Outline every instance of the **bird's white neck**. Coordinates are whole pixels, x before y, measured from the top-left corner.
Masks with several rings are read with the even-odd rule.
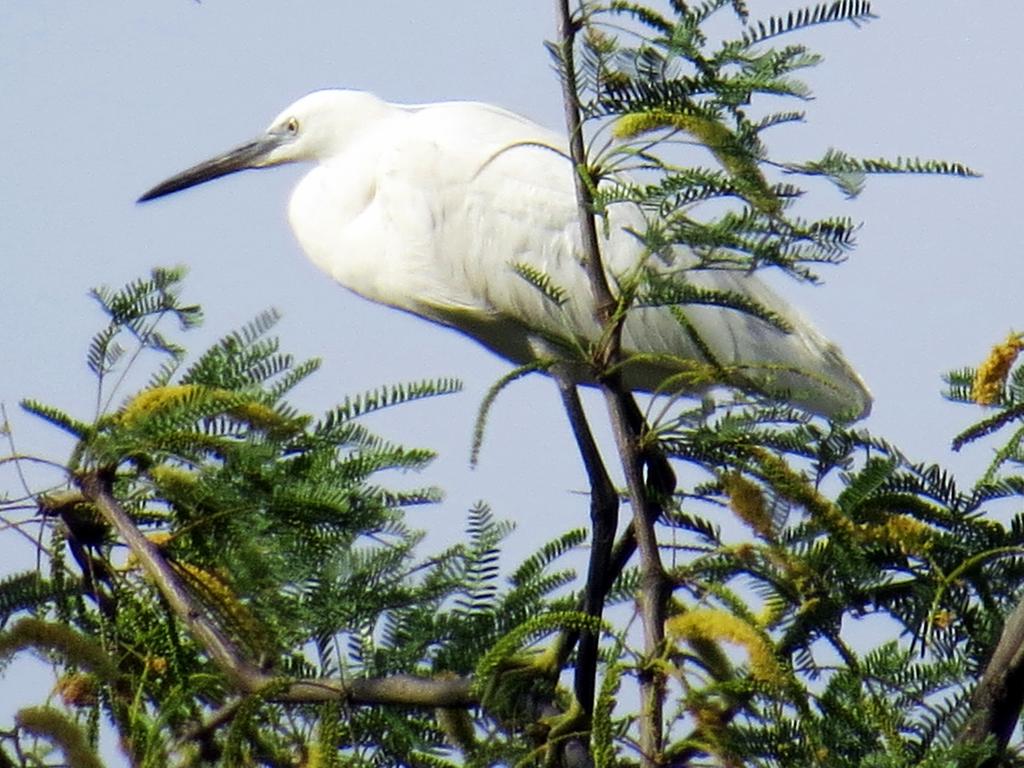
[[[346,287],[371,300],[409,310],[413,308],[396,303],[392,286],[400,267],[394,262],[398,248],[389,234],[379,182],[389,160],[387,152],[393,143],[390,137],[410,117],[410,112],[369,96],[372,115],[359,115],[366,123],[347,132],[347,141],[338,143],[329,155],[320,157],[317,166],[301,180],[292,194],[289,206],[289,220],[303,250],[316,265]]]

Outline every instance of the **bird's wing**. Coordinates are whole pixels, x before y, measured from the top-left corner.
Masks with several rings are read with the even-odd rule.
[[[423,107],[413,112],[379,172],[378,198],[404,268],[419,273],[421,307],[404,307],[470,333],[503,356],[522,362],[551,351],[572,356],[572,348],[597,340],[601,328],[593,317],[593,299],[581,259],[580,237],[571,166],[558,135],[513,114],[482,104],[456,103]],[[615,205],[606,221],[599,222],[603,235],[602,254],[611,283],[643,262],[708,290],[737,293],[781,317],[788,332],[753,315],[727,307],[691,304],[633,309],[628,315],[623,332],[623,351],[634,359],[624,369],[628,384],[637,389],[657,390],[675,373],[669,388],[699,391],[716,379],[783,397],[811,411],[828,415],[865,415],[871,400],[866,387],[835,347],[755,275],[729,271],[687,270],[686,255],[680,252],[650,258],[635,233],[645,231],[643,219],[633,206]]]
[[[576,340],[593,338],[600,328],[592,319],[589,285],[581,265],[577,217],[572,189],[571,164],[558,147],[558,136],[515,115],[484,104],[452,103],[417,108],[401,126],[401,135],[392,137],[378,172],[377,201],[382,207],[380,219],[401,230],[401,255],[390,261],[418,273],[422,282],[416,296],[423,305],[412,310],[463,328],[469,315],[492,326],[481,340],[502,354],[524,363],[537,353],[522,344],[525,337],[561,339],[572,345]],[[546,277],[554,291],[568,299],[562,304],[530,282]]]

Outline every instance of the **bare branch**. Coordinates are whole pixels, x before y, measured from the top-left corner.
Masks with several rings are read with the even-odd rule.
[[[559,377],[558,384],[566,411],[587,473],[591,489],[591,505],[592,540],[586,586],[581,609],[589,615],[601,618],[606,597],[615,576],[610,567],[618,519],[618,494],[609,476],[591,431],[574,384]],[[588,718],[592,717],[595,694],[599,635],[587,631],[579,639],[580,646],[575,673],[575,695]],[[576,637],[562,637],[560,656],[567,655]]]
[[[993,737],[998,747],[997,751],[983,766],[994,766],[1005,749],[1017,725],[1024,702],[1024,596],[1005,621],[1002,634],[971,698],[970,712],[960,739],[964,744],[982,744],[988,737]]]
[[[643,476],[644,456],[639,443],[639,436],[630,422],[628,401],[632,402],[632,395],[603,383],[602,387],[625,476],[633,514],[633,528],[637,548],[640,554],[641,574],[640,612],[644,631],[644,649],[649,668],[641,671],[641,746],[644,766],[660,766],[663,747],[663,734],[662,730],[665,677],[661,667],[654,662],[664,651],[664,629],[670,582],[662,564],[654,526],[661,511],[660,506],[649,491]]]

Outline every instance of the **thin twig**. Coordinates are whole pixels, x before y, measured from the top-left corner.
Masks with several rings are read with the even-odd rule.
[[[110,391],[105,403],[102,403],[106,369],[98,375],[99,380],[97,388],[96,419],[108,411],[118,391],[136,362],[143,352],[148,349],[147,340],[151,338],[157,327],[170,310],[162,309],[150,322],[148,327],[139,332],[134,331],[131,326],[126,324],[122,326],[130,331],[138,343],[130,358],[122,369],[120,375]]]
[[[27,495],[31,495],[32,493],[20,464],[20,460],[30,460],[31,457],[19,457],[13,435],[13,429],[10,423],[5,404],[0,401],[0,419],[2,419],[0,426],[7,440],[10,450],[10,455],[3,460],[14,460],[16,472],[23,489]]]
[[[63,466],[34,456],[22,455],[18,453],[5,404],[0,401],[0,429],[6,438],[10,451],[9,455],[0,459],[0,464],[12,462],[26,498],[33,498],[37,495],[32,492],[22,467],[22,462],[40,463],[52,468],[56,468],[66,471]],[[2,521],[32,543],[36,550],[36,570],[41,570],[43,554],[50,555],[49,551],[42,543],[42,536],[46,521],[40,520],[39,534],[36,538],[21,529],[19,525],[7,520],[6,517],[0,517]]]

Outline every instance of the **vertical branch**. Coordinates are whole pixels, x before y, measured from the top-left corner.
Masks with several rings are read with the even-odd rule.
[[[569,147],[574,169],[574,180],[584,259],[583,264],[587,274],[595,304],[594,310],[597,321],[605,327],[612,322],[616,304],[603,269],[596,223],[593,212],[594,208],[592,190],[594,185],[587,162],[575,68],[574,45],[578,26],[569,9],[569,0],[556,0],[559,23],[559,46],[563,67],[563,104],[569,139]],[[606,363],[618,357],[621,333],[609,334],[608,348],[602,354]]]
[[[645,454],[641,446],[641,427],[632,416],[638,410],[630,394],[624,390],[620,377],[614,373],[600,378],[629,492],[636,542],[641,557],[642,591],[640,602],[647,667],[640,676],[642,702],[640,743],[644,766],[657,766],[661,761],[663,742],[662,724],[665,676],[655,662],[664,649],[664,625],[669,583],[661,562],[654,525],[661,510],[648,492],[643,473]],[[599,373],[620,361],[622,318],[604,272],[594,211],[593,189],[595,184],[587,161],[573,48],[580,23],[572,17],[568,0],[556,0],[562,68],[563,102],[571,156],[575,172],[574,180],[585,268],[593,297],[595,318],[606,332],[604,346],[597,351],[595,363]]]
[[[618,494],[610,478],[590,429],[575,386],[572,382],[559,377],[557,381],[563,401],[589,480],[591,491],[591,505],[592,540],[587,579],[582,608],[588,615],[601,618],[606,597],[615,573],[612,569],[612,555],[618,520]],[[597,633],[585,632],[580,637],[574,684],[576,697],[588,719],[592,718],[595,695],[599,637]],[[563,639],[566,650],[571,647],[571,639]]]
[[[641,746],[644,766],[657,766],[661,764],[663,744],[663,705],[665,693],[665,675],[657,661],[664,651],[664,629],[670,583],[661,561],[655,528],[655,524],[661,512],[660,504],[654,494],[649,493],[643,474],[645,457],[640,445],[640,434],[633,426],[629,417],[632,396],[616,386],[603,383],[601,388],[606,400],[615,440],[625,475],[633,517],[634,534],[640,555],[641,580],[640,609],[643,629],[646,668],[641,670]]]

